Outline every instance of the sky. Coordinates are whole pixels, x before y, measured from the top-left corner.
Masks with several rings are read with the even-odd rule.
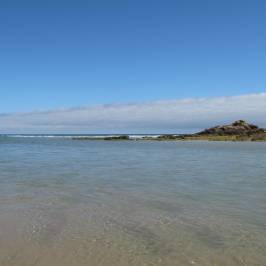
[[[237,118],[250,119],[264,125],[263,115],[266,115],[266,28],[266,1],[262,0],[164,0],[137,0],[61,1],[57,0],[35,1],[1,0],[0,5],[0,132],[45,132],[55,131],[62,132],[107,132],[146,131],[159,132],[188,131]],[[206,104],[201,106],[201,111],[210,115],[202,120],[192,109],[202,101]],[[242,111],[230,104],[237,99],[241,99]],[[161,107],[172,120],[159,118]],[[186,110],[183,116],[181,106]],[[51,114],[57,114],[55,121]],[[230,110],[220,110],[229,106]],[[220,105],[220,101],[228,103]],[[219,113],[215,118],[213,113]],[[254,112],[249,113],[250,107]],[[141,111],[136,115],[139,107]]]

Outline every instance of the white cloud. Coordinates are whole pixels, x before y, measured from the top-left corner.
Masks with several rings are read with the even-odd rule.
[[[101,105],[85,107],[60,109],[47,111],[40,111],[25,113],[14,113],[0,114],[0,133],[41,133],[54,132],[62,133],[66,132],[73,133],[123,133],[130,132],[134,133],[169,132],[189,132],[201,129],[218,124],[229,123],[238,119],[243,119],[261,126],[266,126],[266,93],[228,97],[206,98],[173,100],[169,101],[160,101],[144,103],[120,104]]]

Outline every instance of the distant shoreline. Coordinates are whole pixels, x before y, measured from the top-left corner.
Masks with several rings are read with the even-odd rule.
[[[255,139],[243,137],[237,135],[227,136],[202,136],[194,137],[190,135],[184,135],[180,136],[174,135],[161,135],[158,137],[148,137],[136,138],[132,138],[128,135],[125,136],[129,138],[124,138],[125,135],[121,136],[109,137],[106,138],[100,137],[77,137],[71,138],[72,140],[81,141],[162,141],[168,141],[166,142],[175,141],[211,141],[242,142],[266,142],[266,136],[265,139]]]
[[[0,134],[1,138],[44,138],[48,138],[52,139],[57,138],[84,141],[128,141],[224,141],[241,142],[245,141],[256,142],[266,142],[266,129],[260,128],[256,125],[250,124],[242,120],[239,120],[229,125],[225,125],[212,127],[204,130],[200,132],[189,134],[121,134]]]
[[[191,134],[179,134],[181,135],[174,134],[170,134],[155,136],[145,136],[138,138],[133,138],[128,135],[123,135],[100,137],[73,137],[72,140],[95,140],[118,141],[143,140],[169,141],[196,141],[200,140],[209,141],[258,141],[266,141],[266,129],[260,128],[258,126],[248,123],[243,120],[239,120],[229,125],[216,126],[197,133]]]

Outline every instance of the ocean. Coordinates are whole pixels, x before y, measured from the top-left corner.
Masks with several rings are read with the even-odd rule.
[[[160,265],[164,266],[187,265],[218,266],[231,265],[266,266],[266,143],[250,142],[159,141],[92,141],[72,140],[70,135],[61,136],[57,135],[10,135],[0,136],[0,266],[7,266],[86,266],[129,266]]]

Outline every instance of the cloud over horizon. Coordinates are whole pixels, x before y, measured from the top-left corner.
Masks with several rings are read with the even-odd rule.
[[[44,111],[35,111],[24,113],[4,113],[0,114],[0,133],[156,133],[191,132],[218,124],[229,123],[235,120],[243,119],[261,126],[266,127],[266,93],[259,93],[227,97],[205,98],[193,98],[174,100],[170,100],[141,103],[115,104],[110,104],[73,108],[67,108]]]

